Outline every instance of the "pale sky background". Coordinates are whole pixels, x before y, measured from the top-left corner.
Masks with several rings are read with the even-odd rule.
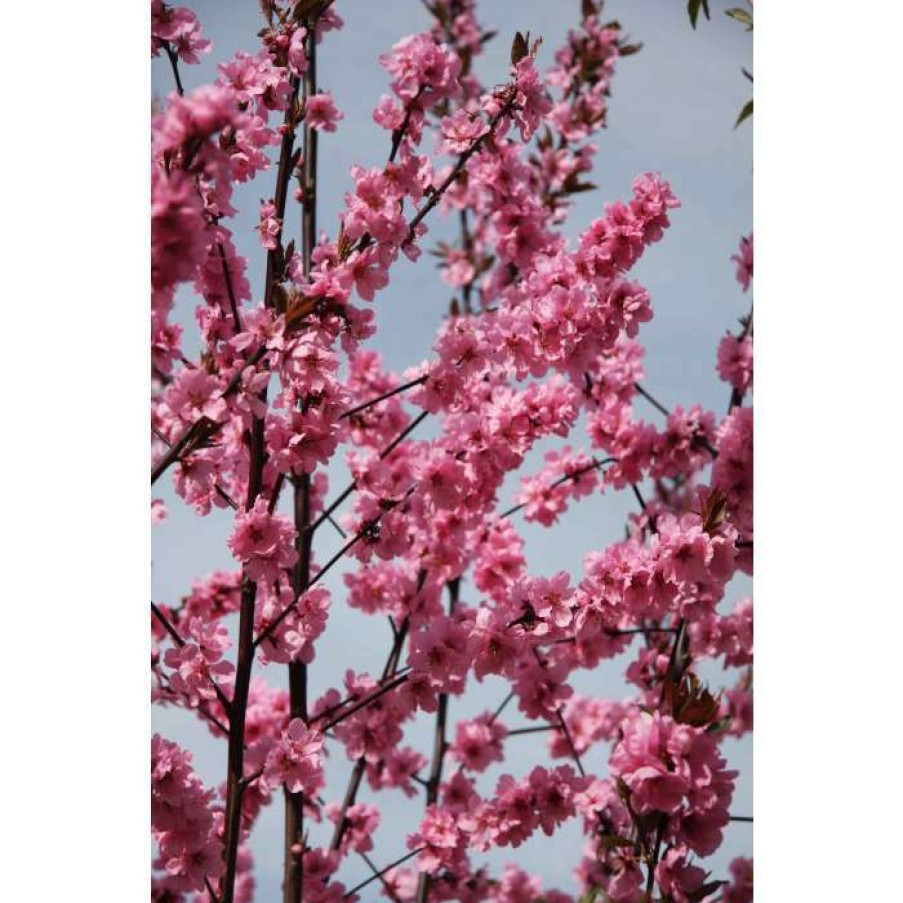
[[[604,17],[618,20],[643,51],[619,62],[609,101],[608,129],[599,136],[592,180],[600,189],[580,196],[566,229],[574,237],[612,200],[629,198],[632,178],[645,171],[660,171],[683,202],[663,240],[650,248],[631,274],[650,291],[655,317],[640,333],[647,350],[645,385],[668,406],[698,402],[722,416],[727,407],[728,387],[716,378],[715,357],[718,340],[748,310],[750,299],[739,290],[729,258],[752,226],[752,122],[731,128],[751,88],[739,68],[752,69],[752,37],[722,13],[731,4],[712,2],[713,19],[691,30],[683,0],[608,0]],[[321,88],[331,90],[345,117],[337,133],[321,136],[319,226],[334,235],[351,164],[376,165],[384,161],[388,135],[372,123],[371,110],[387,86],[386,74],[375,60],[403,35],[429,27],[428,15],[417,0],[336,0],[346,27],[321,43],[317,69]],[[167,502],[170,517],[153,531],[153,591],[155,600],[174,605],[195,579],[215,569],[235,567],[224,541],[231,528],[231,512],[216,512],[201,520],[176,499],[167,476],[154,491]],[[396,372],[425,358],[450,294],[427,259],[416,265],[401,260],[375,303],[378,331],[373,343]],[[629,492],[580,499],[550,531],[518,521],[532,575],[549,575],[564,568],[579,579],[584,553],[621,538],[626,514],[636,506]],[[477,61],[477,71],[488,84],[505,80],[511,35],[518,29],[544,38],[537,63],[545,70],[568,30],[579,18],[580,0],[482,0],[479,21],[500,33]],[[309,674],[311,699],[339,681],[346,667],[374,672],[381,668],[390,639],[388,627],[344,608],[340,568],[325,581],[334,594],[329,625]],[[215,50],[199,66],[180,67],[187,91],[215,79],[215,66],[239,49],[252,50],[262,21],[256,0],[190,2]],[[550,839],[540,833],[518,849],[501,849],[486,857],[498,867],[510,860],[543,877],[543,887],[574,891],[572,874],[582,845],[576,820]],[[226,749],[194,717],[175,710],[153,710],[154,729],[192,749],[196,769],[207,784],[218,784],[225,776]],[[258,901],[278,900],[282,866],[282,805],[279,799],[259,819],[253,837]],[[422,812],[423,801],[390,790],[376,797],[385,818],[376,836],[375,862],[380,865],[401,856]],[[271,195],[274,175],[270,172],[236,194],[235,240],[249,262],[248,276],[257,299],[262,289],[264,256],[254,231],[260,198]],[[484,774],[477,787],[484,792],[506,771],[519,776],[546,760],[544,734],[515,737],[507,745],[507,760]],[[751,737],[723,744],[732,766],[741,770],[731,810],[736,815],[752,815]],[[573,680],[577,692],[622,699],[624,660],[614,660]],[[469,717],[498,704],[506,693],[501,681],[470,682],[468,694],[450,703],[450,718]],[[730,824],[722,850],[702,863],[721,879],[731,858],[752,853],[752,825]],[[327,766],[327,799],[342,794],[350,765],[334,757]],[[407,726],[405,741],[431,754],[431,715]],[[369,875],[367,867],[352,854],[340,874],[348,888]],[[583,757],[588,772],[606,774],[608,749],[600,744]],[[163,95],[173,88],[167,61],[153,62],[153,89]],[[337,533],[319,530],[314,551],[322,563],[336,548]],[[751,587],[744,577],[730,586],[724,606],[732,607]],[[255,666],[255,673],[284,686],[284,666]],[[184,291],[179,319],[192,335],[191,292]],[[430,218],[427,246],[447,234],[438,218]],[[331,471],[331,497],[347,483],[339,463]],[[522,473],[537,471],[545,443],[527,458]],[[503,721],[511,728],[525,723],[512,707]],[[505,485],[503,507],[519,484],[519,473]],[[651,420],[658,416],[638,398],[638,413]],[[584,444],[579,423],[570,440],[576,448]],[[297,217],[288,216],[287,236],[297,235]],[[475,602],[472,584],[464,583],[462,599]],[[707,679],[718,680],[719,668],[703,671]],[[429,436],[428,419],[415,436]],[[372,884],[363,899],[377,897]],[[327,836],[313,832],[313,844]]]

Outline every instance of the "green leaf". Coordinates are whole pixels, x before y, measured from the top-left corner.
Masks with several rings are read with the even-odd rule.
[[[753,31],[753,18],[751,14],[745,10],[740,8],[733,8],[726,11],[726,15],[740,22],[746,26],[749,31]]]
[[[753,101],[751,98],[744,106],[739,114],[734,127],[735,129],[745,120],[753,115]]]
[[[702,10],[707,20],[710,20],[710,13],[708,5],[708,0],[689,0],[688,5],[688,12],[692,27],[696,29],[700,8]]]

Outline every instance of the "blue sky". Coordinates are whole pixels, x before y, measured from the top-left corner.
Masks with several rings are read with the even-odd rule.
[[[660,171],[683,202],[663,240],[651,248],[632,273],[650,292],[656,317],[640,334],[647,348],[645,385],[668,406],[698,402],[720,414],[727,408],[728,388],[717,380],[714,365],[718,340],[749,307],[735,280],[729,258],[752,224],[752,124],[731,128],[751,88],[739,68],[752,69],[752,37],[722,14],[727,4],[713,3],[713,20],[692,31],[680,0],[609,0],[605,12],[645,46],[640,54],[621,61],[613,85],[607,129],[600,137],[593,180],[600,190],[580,196],[566,229],[573,237],[601,212],[605,201],[629,197],[632,178],[645,171]],[[345,116],[338,133],[322,137],[320,226],[333,234],[352,163],[375,164],[385,159],[386,135],[372,123],[371,112],[387,81],[375,58],[404,34],[424,29],[429,19],[418,0],[337,0],[346,28],[324,40],[318,62],[320,84],[331,91]],[[391,368],[401,370],[425,357],[449,296],[428,262],[416,266],[403,262],[393,270],[393,281],[376,299],[378,333],[374,342]],[[231,517],[220,512],[200,521],[176,501],[166,479],[163,495],[171,516],[153,532],[153,597],[162,602],[176,602],[194,579],[218,567],[234,566],[225,544]],[[619,538],[632,501],[628,493],[582,499],[551,532],[520,523],[533,573],[579,572],[584,553]],[[500,34],[476,65],[486,83],[504,80],[511,34],[518,29],[544,38],[538,62],[544,67],[579,14],[579,0],[549,4],[540,0],[482,0],[480,19]],[[342,609],[340,575],[328,581],[336,601],[311,674],[312,695],[335,683],[347,664],[347,650],[353,644],[357,669],[380,667],[389,637],[360,616]],[[238,49],[248,49],[261,23],[257,2],[229,3],[201,0],[192,4],[215,48],[199,67],[182,67],[187,89],[213,80],[216,65]],[[490,857],[494,863],[513,861],[535,870],[550,885],[570,890],[580,835],[575,825],[549,839],[541,835],[517,850],[504,850]],[[154,728],[192,749],[203,780],[217,784],[224,774],[225,748],[189,716],[173,711],[154,711]],[[272,174],[265,174],[257,184],[237,191],[236,244],[249,260],[248,278],[258,295],[263,281],[262,254],[254,232],[259,199],[271,193]],[[259,900],[275,899],[281,879],[281,804],[262,815],[254,838]],[[377,839],[379,863],[403,854],[405,837],[416,824],[423,802],[393,795]],[[725,745],[733,766],[742,769],[732,811],[752,813],[751,739]],[[577,691],[621,698],[625,692],[617,661],[575,680]],[[731,825],[724,848],[704,864],[722,878],[729,858],[752,853],[751,826]],[[529,735],[512,740],[505,769],[520,774],[543,761],[544,741]],[[451,716],[465,717],[495,705],[505,694],[500,683],[472,686],[466,699],[452,701]],[[153,90],[164,95],[173,87],[167,63],[153,62]],[[343,790],[347,764],[333,760],[329,767],[329,797]],[[408,731],[406,741],[426,748],[431,726],[425,718]],[[585,759],[589,769],[604,773],[607,750],[599,747]],[[321,531],[316,552],[322,561],[335,549],[334,538]],[[342,877],[350,887],[367,873],[352,859]],[[179,317],[189,333],[192,325],[190,292],[184,292]],[[728,589],[728,606],[750,590],[744,579]],[[429,239],[436,242],[447,232],[437,219],[431,221]],[[271,667],[264,672],[272,683],[283,683],[283,668]],[[526,461],[524,472],[535,471],[545,444]],[[343,467],[335,466],[333,487],[344,486]]]

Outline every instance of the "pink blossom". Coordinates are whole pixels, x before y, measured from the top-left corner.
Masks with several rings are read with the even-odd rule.
[[[728,885],[722,888],[722,895],[723,903],[753,903],[753,860],[749,858],[738,857],[731,861],[729,868],[732,880]]]
[[[160,854],[155,864],[166,871],[166,885],[174,892],[203,891],[205,878],[215,879],[223,872],[222,845],[216,833],[212,808],[213,792],[205,789],[191,767],[191,755],[156,733],[151,742],[151,813],[152,833]]]
[[[451,813],[436,806],[428,806],[418,831],[409,836],[407,841],[409,849],[423,848],[417,858],[418,869],[427,872],[435,872],[444,864],[450,861],[451,856],[460,841],[459,827]]]
[[[303,27],[299,27],[293,31],[288,50],[288,60],[289,66],[293,73],[297,75],[301,75],[307,71],[308,65],[305,49],[305,41],[307,34],[307,30]]]
[[[502,742],[509,731],[489,714],[486,713],[471,721],[461,721],[457,723],[455,740],[449,748],[449,756],[471,771],[482,772],[494,761],[502,761],[503,757]]]
[[[752,387],[753,373],[753,361],[752,340],[748,335],[741,338],[728,334],[720,341],[718,349],[718,375],[740,393],[744,393]]]
[[[283,783],[291,793],[302,793],[311,796],[321,789],[323,784],[322,762],[324,738],[318,731],[309,729],[299,717],[291,720],[286,730],[271,749],[266,759],[264,776],[268,784],[275,788]]]
[[[152,56],[158,56],[160,51],[165,45],[169,45],[183,62],[191,64],[199,63],[198,54],[210,52],[212,43],[202,37],[200,24],[195,14],[188,7],[173,7],[159,0],[151,0],[151,18]]]
[[[748,290],[753,277],[753,232],[750,235],[741,239],[738,253],[731,258],[732,262],[735,262],[737,266],[736,277],[745,292]]]
[[[439,147],[444,153],[461,154],[474,144],[478,138],[486,132],[487,127],[484,121],[462,109],[458,109],[451,116],[445,117],[441,120],[441,133],[443,139]]]
[[[311,94],[305,101],[305,120],[310,127],[318,130],[330,132],[336,131],[338,121],[345,117],[337,108],[331,95],[327,93]]]
[[[290,518],[269,513],[265,500],[259,497],[251,510],[240,514],[236,518],[236,525],[227,542],[234,557],[245,565],[245,570],[249,580],[273,583],[283,575],[285,570],[296,562],[298,554],[292,543],[296,532]]]
[[[268,250],[275,250],[279,245],[282,227],[282,221],[276,214],[276,205],[271,201],[266,201],[261,204],[260,219],[258,229],[262,246]]]

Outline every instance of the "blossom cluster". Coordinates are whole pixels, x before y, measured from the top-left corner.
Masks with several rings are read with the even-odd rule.
[[[601,205],[571,241],[563,229],[577,196],[596,187],[589,182],[619,65],[638,50],[591,0],[544,72],[539,42],[517,33],[504,84],[482,85],[473,62],[492,46],[474,0],[432,0],[430,29],[402,38],[378,58],[388,82],[371,118],[385,134],[386,162],[355,165],[337,217],[315,235],[317,145],[342,138],[344,100],[317,85],[316,55],[330,50],[329,34],[343,25],[332,4],[266,1],[258,45],[219,64],[216,83],[186,92],[180,80],[152,121],[151,190],[152,481],[168,480],[177,499],[203,518],[217,508],[232,521],[225,544],[236,566],[196,581],[183,599],[156,601],[152,613],[154,702],[188,709],[229,746],[228,779],[215,790],[202,787],[186,751],[157,735],[151,746],[155,900],[191,903],[251,901],[254,879],[247,843],[265,806],[286,805],[286,896],[314,903],[383,896],[405,902],[569,903],[595,893],[617,903],[649,901],[648,887],[672,903],[748,903],[752,894],[752,860],[736,859],[722,885],[699,864],[722,845],[738,774],[727,766],[721,743],[752,730],[753,615],[748,595],[727,610],[735,577],[753,567],[753,314],[712,349],[712,369],[731,392],[726,416],[691,402],[665,407],[645,389],[643,334],[654,307],[634,268],[664,237],[681,203],[662,174],[639,173],[627,198]],[[436,217],[459,224],[460,238],[435,244],[441,280],[455,295],[429,349],[402,372],[392,372],[372,345],[380,299],[402,261],[420,261]],[[600,538],[578,572],[536,573],[519,522],[553,529],[572,507],[620,491],[639,504],[619,538]],[[391,647],[382,672],[357,671],[350,646],[341,681],[308,700],[308,680],[332,617],[345,604],[359,617],[391,627]],[[492,848],[514,851],[539,832],[549,837],[569,821],[583,826],[586,854],[574,863],[575,892],[552,889],[512,862],[498,876],[477,861]],[[422,800],[422,816],[404,832],[408,855],[356,890],[345,886],[346,863],[375,853],[389,793]],[[176,72],[211,49],[192,11],[151,0],[152,55],[165,55]],[[255,195],[251,241],[265,262],[266,282],[256,295],[237,242],[233,188],[266,174],[271,183]],[[577,693],[574,677],[615,659],[624,668],[624,699]],[[454,721],[448,701],[500,678],[509,692],[498,707]],[[194,290],[197,354],[191,360],[176,311],[179,286]],[[514,744],[539,741],[553,762],[523,772]],[[751,235],[733,260],[744,293],[752,283]],[[337,760],[352,769],[347,791],[334,797],[330,779]],[[415,747],[416,724],[435,725],[433,754]],[[703,684],[706,661],[721,663],[725,686]],[[350,476],[344,490],[329,481],[343,462]],[[165,525],[166,506],[155,498],[154,521]],[[323,537],[328,529],[342,534],[337,552]]]

